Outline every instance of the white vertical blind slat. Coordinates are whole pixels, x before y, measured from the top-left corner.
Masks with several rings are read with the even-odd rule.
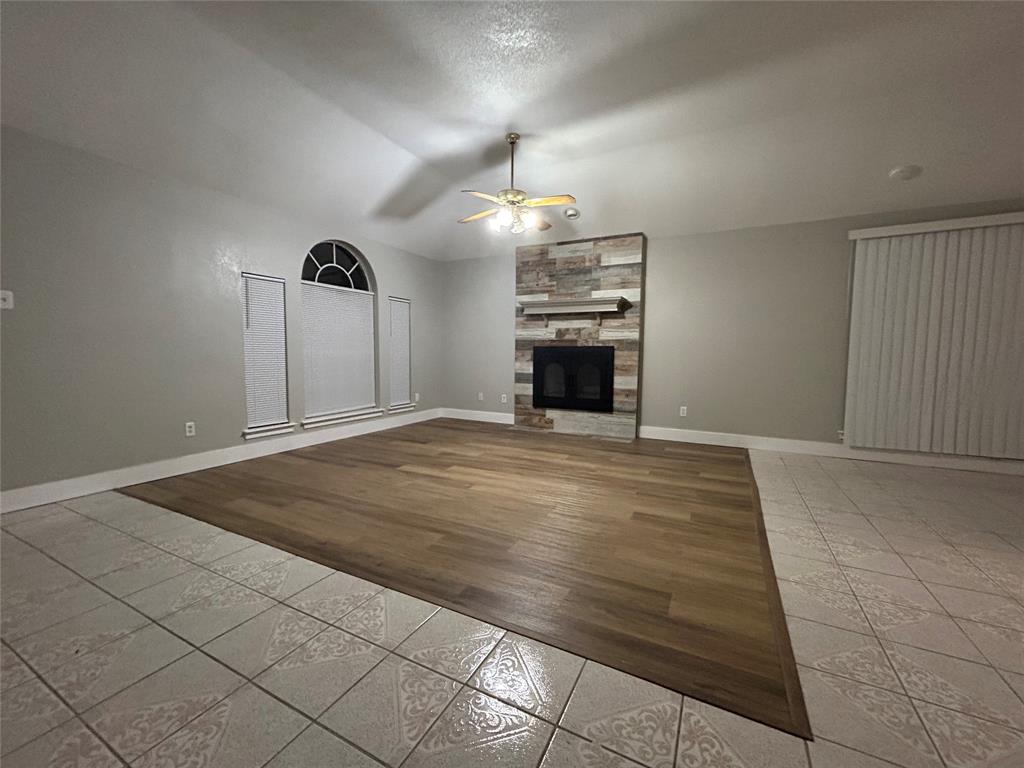
[[[243,275],[244,327],[244,351],[247,427],[251,428],[288,422],[287,401],[287,378],[285,320],[285,285],[281,281]]]

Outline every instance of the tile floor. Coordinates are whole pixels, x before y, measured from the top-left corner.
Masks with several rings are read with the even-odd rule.
[[[543,768],[882,768],[893,765],[962,768],[1024,766],[1024,479],[752,451],[777,576],[816,740],[809,743],[582,658],[115,492],[3,515],[1,538],[0,755],[5,767],[224,766],[236,768],[539,766]]]

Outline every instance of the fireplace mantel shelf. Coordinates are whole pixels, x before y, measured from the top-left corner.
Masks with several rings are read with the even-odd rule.
[[[518,302],[523,309],[525,315],[543,315],[593,313],[612,313],[623,312],[630,306],[630,302],[623,296],[572,298],[540,300],[522,301]]]

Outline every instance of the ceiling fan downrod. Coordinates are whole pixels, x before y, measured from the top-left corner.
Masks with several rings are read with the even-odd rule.
[[[506,135],[506,139],[510,146],[510,188],[515,189],[514,180],[514,160],[516,144],[520,138],[519,133],[511,132]]]

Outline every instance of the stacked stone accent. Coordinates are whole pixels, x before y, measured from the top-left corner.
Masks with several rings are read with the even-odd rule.
[[[631,304],[625,311],[616,313],[582,313],[525,316],[521,306],[516,308],[515,425],[562,432],[635,439],[638,427],[646,237],[641,233],[604,238],[520,247],[516,250],[516,302],[571,298],[625,297]],[[535,346],[615,346],[614,409],[612,413],[536,408],[532,405],[533,381],[533,350]]]

